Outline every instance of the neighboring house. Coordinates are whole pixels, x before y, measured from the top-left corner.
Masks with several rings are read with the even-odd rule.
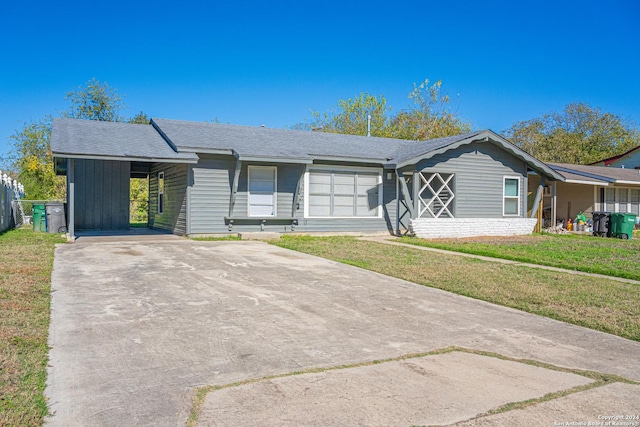
[[[155,119],[148,125],[115,123],[54,118],[51,146],[59,174],[67,175],[70,236],[77,230],[116,230],[128,228],[129,196],[129,178],[149,177],[149,226],[182,235],[201,235],[256,231],[299,232],[385,232],[396,234],[411,232],[423,237],[526,234],[532,231],[536,219],[527,218],[528,173],[532,172],[547,181],[563,180],[560,174],[491,131],[482,131],[425,141],[412,141],[325,133]],[[543,182],[537,189],[538,196],[542,197]]]
[[[639,145],[621,154],[590,164],[593,166],[602,166],[618,168],[633,169],[640,169],[640,145]]]
[[[621,212],[640,214],[640,170],[615,167],[548,163],[551,167],[565,177],[564,181],[553,182],[545,187],[543,202],[547,221],[545,227],[561,221],[566,223],[567,218],[573,219],[581,212],[585,213],[587,217],[591,217],[594,211]],[[529,180],[529,191],[534,191],[539,182],[538,177],[531,176]]]

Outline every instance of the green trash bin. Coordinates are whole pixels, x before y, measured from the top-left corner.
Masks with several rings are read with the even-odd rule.
[[[33,230],[37,232],[47,232],[46,221],[46,212],[44,204],[33,204]]]
[[[612,237],[616,237],[624,239],[632,239],[634,228],[635,228],[636,216],[635,214],[627,213],[611,213],[611,233]]]

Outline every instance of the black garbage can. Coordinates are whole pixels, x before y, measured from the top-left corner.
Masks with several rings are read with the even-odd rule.
[[[65,212],[63,203],[47,203],[45,206],[47,226],[47,233],[63,233],[67,231]]]
[[[593,235],[596,236],[606,237],[610,237],[611,233],[610,225],[611,223],[611,212],[593,212]]]

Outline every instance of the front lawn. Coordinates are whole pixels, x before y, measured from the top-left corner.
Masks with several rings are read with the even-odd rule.
[[[47,342],[50,314],[50,284],[55,244],[65,242],[59,235],[36,233],[29,229],[17,229],[0,234],[0,426],[40,426],[49,409],[42,393],[45,387],[48,352]]]
[[[275,245],[345,263],[409,281],[571,323],[640,341],[640,286],[607,279],[601,279],[505,264],[431,252],[344,237],[285,236],[270,242]]]
[[[626,278],[640,280],[640,239],[624,240],[613,238],[600,238],[587,235],[578,235],[574,234],[562,235],[542,234],[544,235],[508,237],[487,237],[460,239],[424,239],[405,237],[400,240],[404,243],[449,250],[562,268]]]

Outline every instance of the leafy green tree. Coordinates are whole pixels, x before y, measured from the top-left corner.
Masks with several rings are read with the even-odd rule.
[[[52,155],[50,148],[50,140],[52,121],[51,116],[36,122],[27,123],[10,138],[12,142],[12,150],[10,154],[11,168],[16,171],[19,180],[25,187],[26,197],[32,199],[64,199],[66,191],[65,178],[55,176]],[[83,119],[109,121],[124,121],[120,112],[124,107],[121,98],[114,88],[93,78],[86,83],[84,87],[68,93],[65,98],[71,102],[69,108],[60,114],[64,117]],[[149,118],[145,113],[141,112],[130,118],[126,122],[133,123],[149,124]],[[144,206],[148,199],[148,195],[136,190],[136,197],[140,198],[138,206]]]
[[[588,103],[569,103],[562,112],[552,112],[531,120],[517,122],[503,132],[507,138],[525,151],[543,161],[560,163],[589,164],[624,152],[640,144],[640,133],[637,127],[631,122],[611,113],[602,112],[600,108],[593,108]]]
[[[132,222],[139,223],[147,223],[148,219],[148,204],[149,196],[148,187],[149,189],[148,179],[140,178],[134,178],[130,180],[130,218]]]
[[[314,121],[310,124],[295,127],[317,130],[325,132],[359,135],[367,135],[368,116],[371,115],[371,136],[387,137],[416,140],[422,140],[470,132],[471,126],[458,117],[456,112],[452,110],[450,97],[442,92],[442,81],[437,81],[431,85],[428,79],[418,85],[414,83],[414,89],[407,95],[412,102],[407,108],[394,115],[384,96],[377,96],[366,93],[362,93],[356,97],[338,101],[337,111],[323,114],[312,110]]]
[[[64,197],[65,191],[65,182],[64,177],[59,177],[54,174],[53,160],[50,150],[49,143],[51,131],[51,118],[32,123],[25,124],[23,128],[10,137],[13,148],[12,152],[13,168],[17,172],[19,181],[24,185],[26,197],[35,200],[59,199]]]
[[[395,131],[395,136],[402,139],[423,140],[455,135],[470,132],[471,128],[470,124],[460,119],[452,108],[450,96],[442,92],[442,81],[437,81],[432,85],[428,79],[418,85],[414,84],[414,88],[407,97],[413,101],[410,108],[399,113],[393,120],[393,127]]]
[[[336,133],[367,136],[368,128],[368,116],[371,116],[371,135],[376,136],[392,136],[391,119],[389,115],[392,107],[387,106],[387,99],[383,96],[376,96],[361,92],[358,96],[344,100],[338,100],[338,112],[321,114],[318,112],[311,112],[315,119],[311,127],[312,129],[332,133]]]
[[[139,124],[150,124],[150,119],[145,113],[141,111],[136,115],[127,120],[128,123]]]
[[[81,119],[118,122],[123,120],[119,112],[125,107],[117,91],[106,83],[103,83],[93,78],[86,83],[84,87],[80,87],[74,91],[68,92],[65,98],[69,100],[71,104],[68,110],[62,116]]]

